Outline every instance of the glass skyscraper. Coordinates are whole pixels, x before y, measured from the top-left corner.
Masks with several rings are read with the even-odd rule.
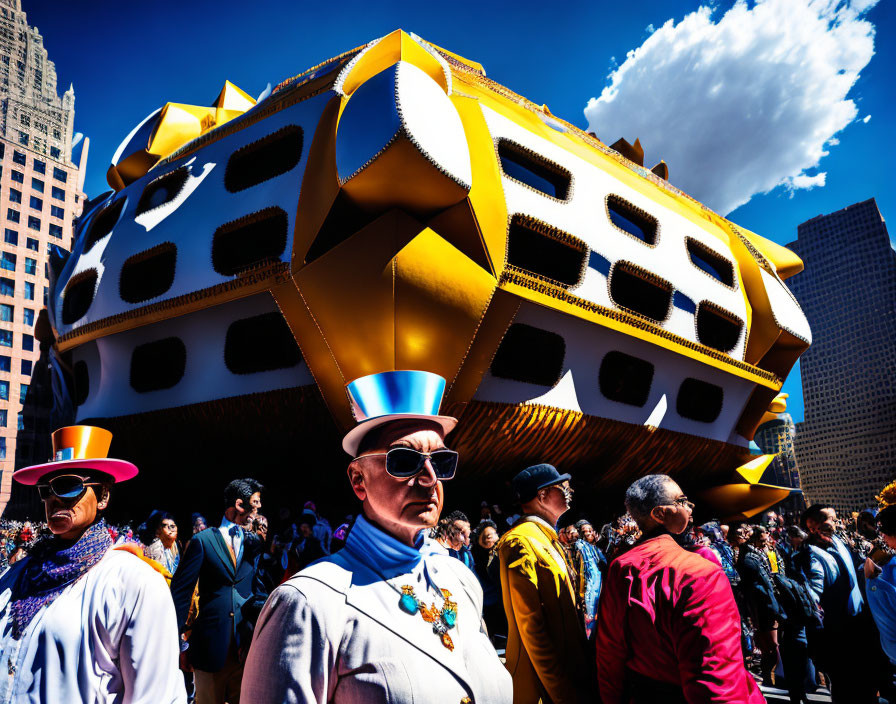
[[[874,198],[804,222],[798,228],[797,241],[787,245],[803,259],[806,269],[787,281],[809,320],[813,333],[813,343],[800,360],[806,420],[797,426],[795,446],[803,488],[809,502],[829,503],[841,512],[855,511],[875,504],[874,495],[896,476],[896,253]]]

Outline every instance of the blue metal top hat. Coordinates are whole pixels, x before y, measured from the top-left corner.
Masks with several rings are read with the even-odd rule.
[[[446,434],[454,428],[457,422],[455,418],[439,415],[439,409],[445,389],[446,382],[444,378],[431,372],[412,370],[399,370],[378,373],[358,378],[345,386],[357,424],[343,439],[343,448],[351,456],[355,457],[362,438],[371,430],[393,420],[418,418],[432,421],[441,425]]]

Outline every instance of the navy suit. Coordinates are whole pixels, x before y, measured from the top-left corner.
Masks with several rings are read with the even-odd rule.
[[[260,592],[259,581],[254,579],[263,544],[254,533],[244,530],[243,545],[235,566],[231,553],[218,528],[206,528],[190,540],[172,580],[171,585],[179,632],[183,632],[195,586],[199,583],[199,610],[189,639],[188,660],[194,668],[207,672],[216,672],[224,668],[232,637],[238,647],[248,645],[254,623],[267,595]]]

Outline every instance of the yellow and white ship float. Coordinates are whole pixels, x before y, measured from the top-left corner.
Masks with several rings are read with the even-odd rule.
[[[620,140],[611,147],[486,77],[483,66],[398,30],[283,82],[257,102],[228,82],[212,107],[168,103],[137,126],[119,148],[107,173],[113,192],[80,217],[72,255],[57,264],[49,308],[55,354],[60,358],[76,419],[110,427],[138,463],[159,460],[151,428],[160,428],[181,453],[191,443],[214,464],[269,465],[274,426],[294,449],[327,442],[338,461],[337,429],[353,425],[345,384],[370,373],[406,369],[433,371],[448,380],[442,411],[461,418],[450,444],[461,452],[463,480],[479,482],[505,478],[530,460],[549,461],[575,474],[579,488],[619,488],[643,472],[667,471],[729,516],[753,514],[787,496],[790,490],[759,484],[771,456],[751,456],[748,442],[811,337],[806,318],[782,281],[803,268],[796,254],[724,219],[671,185],[665,163],[645,169],[639,145]],[[310,471],[292,459],[280,475]],[[237,454],[227,437],[239,437]]]

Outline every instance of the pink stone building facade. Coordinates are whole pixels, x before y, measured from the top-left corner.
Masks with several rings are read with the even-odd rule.
[[[19,0],[0,0],[0,421],[0,511],[9,500],[12,471],[19,466],[46,459],[46,438],[49,431],[49,373],[34,373],[41,368],[41,352],[34,325],[47,302],[50,249],[54,244],[70,252],[72,244],[72,220],[80,214],[85,199],[83,184],[87,153],[87,141],[73,135],[74,93],[72,87],[60,98],[57,92],[55,65],[49,60],[38,30],[29,26]]]

